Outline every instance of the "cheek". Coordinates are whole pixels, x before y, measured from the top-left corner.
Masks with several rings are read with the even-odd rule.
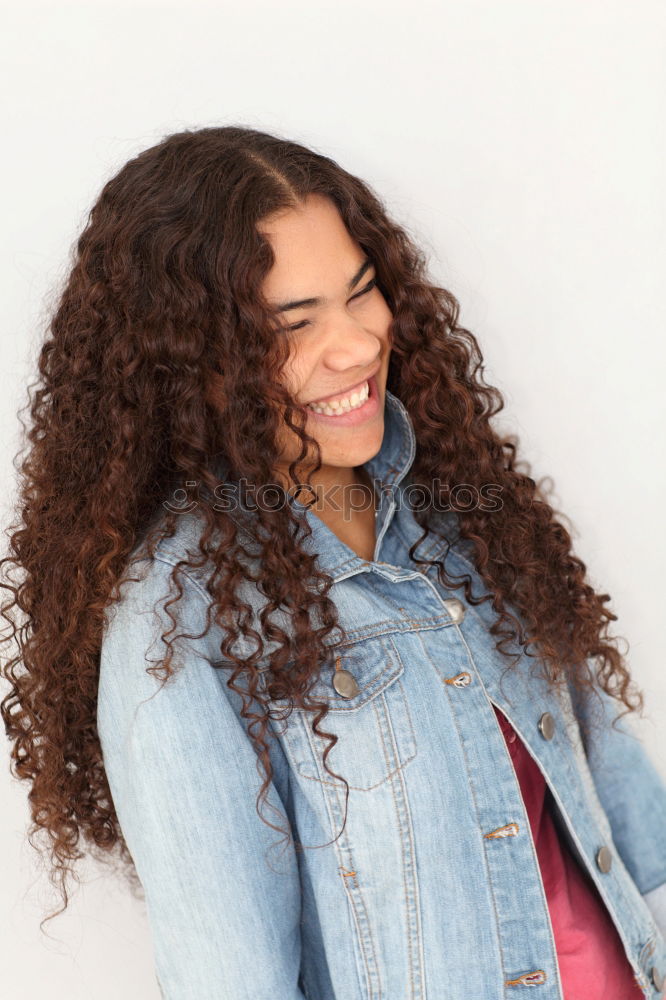
[[[289,359],[283,370],[281,381],[296,399],[307,398],[307,384],[311,381],[316,359],[299,345],[295,345],[292,349]]]

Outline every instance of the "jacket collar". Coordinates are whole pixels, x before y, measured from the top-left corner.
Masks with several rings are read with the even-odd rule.
[[[377,481],[379,488],[386,492],[392,490],[404,479],[414,460],[416,449],[415,435],[411,419],[404,405],[398,397],[386,389],[385,394],[384,423],[384,436],[379,452],[365,463],[364,467],[372,479]]]
[[[398,397],[386,389],[384,411],[384,434],[381,446],[376,455],[365,462],[363,466],[377,492],[378,510],[376,521],[376,536],[378,545],[390,522],[395,508],[395,493],[411,467],[415,456],[416,442],[412,421],[404,405]],[[304,511],[307,522],[312,530],[309,536],[301,536],[301,543],[308,552],[317,555],[320,568],[336,581],[370,569],[370,564],[339,539],[331,529],[314,513],[294,497],[290,497],[290,502]],[[224,480],[226,489],[235,492],[234,504],[235,510],[231,515],[242,529],[242,517],[252,516],[252,511],[243,505],[238,484],[222,475],[223,469],[218,466],[216,472]]]

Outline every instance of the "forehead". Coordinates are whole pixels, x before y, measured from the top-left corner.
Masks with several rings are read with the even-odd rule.
[[[314,295],[347,283],[364,255],[359,245],[349,234],[336,206],[330,199],[318,195],[308,197],[305,205],[279,213],[262,220],[258,228],[271,245],[275,260],[273,266],[264,279],[263,291],[270,298],[296,297]]]

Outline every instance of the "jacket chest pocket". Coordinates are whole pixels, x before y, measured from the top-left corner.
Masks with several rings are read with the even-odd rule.
[[[345,778],[351,789],[368,791],[386,782],[416,756],[417,746],[412,716],[403,685],[404,666],[392,637],[384,635],[356,642],[336,652],[335,667],[326,666],[312,689],[312,696],[329,704],[328,712],[318,728],[339,737],[337,743],[330,749],[326,761],[328,768]],[[344,783],[324,769],[323,754],[331,742],[312,731],[313,713],[296,708],[285,722],[282,737],[293,767],[302,778],[344,790]]]

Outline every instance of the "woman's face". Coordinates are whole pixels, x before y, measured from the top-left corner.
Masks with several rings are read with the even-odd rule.
[[[265,218],[259,228],[272,247],[276,262],[264,280],[263,291],[268,301],[290,327],[293,347],[282,377],[283,383],[300,403],[325,406],[324,399],[331,408],[322,414],[308,410],[307,433],[318,441],[321,451],[322,468],[318,476],[323,482],[350,481],[350,471],[378,453],[384,434],[384,401],[390,351],[389,332],[392,315],[380,290],[376,286],[374,265],[348,233],[334,203],[321,195],[309,196],[304,207]],[[300,440],[286,425],[282,427],[280,470],[286,475],[287,465],[300,453]],[[309,304],[295,305],[303,300],[318,300]]]

